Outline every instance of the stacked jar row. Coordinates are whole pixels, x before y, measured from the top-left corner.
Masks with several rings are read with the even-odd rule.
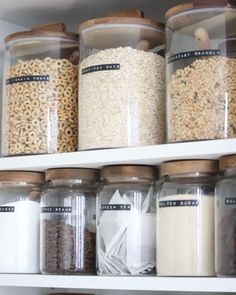
[[[5,74],[3,110],[2,151],[3,156],[65,152],[92,149],[152,145],[174,142],[211,139],[235,138],[236,122],[235,118],[236,106],[235,86],[236,68],[235,55],[236,41],[235,37],[236,11],[234,6],[227,4],[225,0],[213,1],[194,1],[171,9],[166,13],[166,35],[164,31],[164,24],[143,17],[143,13],[137,10],[126,13],[116,13],[107,17],[85,21],[79,28],[79,34],[68,33],[63,24],[53,24],[34,27],[31,31],[16,33],[6,37]],[[164,58],[164,46],[167,50]],[[167,79],[165,84],[165,71]]]
[[[0,230],[3,237],[0,246],[0,273],[36,273],[40,271],[45,274],[88,274],[109,275],[141,275],[156,274],[162,276],[236,276],[235,220],[236,216],[236,198],[235,194],[236,178],[236,156],[225,156],[220,161],[220,174],[217,160],[190,160],[174,161],[163,163],[160,168],[160,178],[158,179],[156,166],[124,165],[108,166],[101,169],[73,168],[48,169],[45,174],[46,184],[44,185],[44,173],[21,171],[8,171],[0,172]]]

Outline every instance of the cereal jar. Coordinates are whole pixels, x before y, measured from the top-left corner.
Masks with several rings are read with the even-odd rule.
[[[168,142],[177,142],[203,140],[232,138],[236,137],[236,122],[235,118],[236,106],[236,67],[235,50],[236,16],[235,1],[217,0],[195,0],[190,3],[179,5],[170,9],[166,14],[166,34],[167,84],[167,138]]]
[[[2,152],[3,156],[68,152],[77,151],[77,106],[78,80],[77,76],[78,66],[78,34],[67,32],[64,24],[51,23],[34,27],[31,30],[12,34],[6,37],[5,42],[5,67],[4,78],[2,128]]]

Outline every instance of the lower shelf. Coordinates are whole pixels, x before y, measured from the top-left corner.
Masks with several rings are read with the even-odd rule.
[[[154,277],[129,277],[87,276],[72,276],[50,275],[42,275],[8,274],[0,274],[0,287],[22,287],[45,288],[68,289],[77,289],[80,293],[85,290],[96,291],[102,290],[127,291],[158,291],[181,292],[201,292],[232,293],[236,292],[236,278],[186,278]]]

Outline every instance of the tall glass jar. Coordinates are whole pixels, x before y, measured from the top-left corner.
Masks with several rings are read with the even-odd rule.
[[[73,33],[66,32],[65,24],[51,24],[38,26],[29,31],[16,33],[8,36],[5,40],[5,63],[2,118],[2,152],[3,156],[34,154],[54,153],[61,152],[69,152],[77,150],[77,116],[78,108],[77,104],[78,82],[78,35]]]
[[[129,13],[115,14],[111,16],[87,21],[81,24],[79,28],[80,38],[80,62],[79,79],[80,83],[79,96],[79,150],[106,148],[152,145],[165,142],[165,61],[163,56],[164,32],[164,24],[143,17],[143,15],[139,10]]]
[[[17,171],[0,171],[0,231],[1,235],[0,250],[1,259],[0,260],[0,273],[39,273],[39,236],[40,214],[40,200],[41,188],[44,182],[44,174],[39,172]]]
[[[220,170],[224,173],[223,178],[217,183],[216,190],[216,216],[215,220],[216,242],[216,272],[218,276],[236,276],[236,154],[231,156],[225,156],[220,159]]]
[[[97,185],[99,178],[99,170],[77,168],[73,169],[69,168],[62,168],[60,169],[50,169],[46,171],[46,177],[47,185],[42,195],[41,204],[41,227],[40,250],[40,264],[41,272],[45,274],[94,274],[96,270],[96,199]]]
[[[143,275],[155,273],[156,257],[155,253],[156,249],[155,238],[155,222],[156,216],[155,199],[153,193],[154,182],[156,178],[156,168],[149,166],[119,165],[117,166],[109,166],[102,168],[101,173],[102,185],[99,193],[97,205],[97,252],[98,266],[97,273],[100,275]]]
[[[236,137],[236,122],[235,118],[236,104],[236,93],[235,89],[236,79],[235,39],[236,29],[236,8],[230,4],[236,1],[216,0],[209,0],[205,1],[195,0],[190,3],[177,6],[169,10],[166,14],[166,24],[167,94],[167,136],[168,142],[175,142],[201,140],[232,138]],[[233,41],[234,47],[231,46]]]
[[[212,276],[215,274],[214,263],[214,200],[215,176],[218,171],[218,162],[213,160],[186,160],[182,161],[165,162],[161,167],[161,175],[164,179],[163,183],[158,187],[157,210],[157,273],[161,276]]]

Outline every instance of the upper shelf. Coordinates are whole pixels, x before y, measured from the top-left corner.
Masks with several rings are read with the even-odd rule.
[[[48,168],[67,167],[78,167],[99,168],[106,165],[117,164],[146,164],[157,165],[167,160],[188,159],[217,159],[221,156],[236,153],[236,139],[229,139],[227,140],[217,140],[170,144],[132,148],[110,149],[87,151],[70,153],[43,155],[39,155],[15,157],[0,158],[0,170],[44,170]]]
[[[169,7],[186,2],[186,0],[171,0],[167,1],[159,0],[134,0],[130,1],[124,0],[53,0],[42,0],[38,1],[34,0],[23,0],[19,1],[15,0],[10,0],[6,1],[3,1],[1,5],[0,15],[0,19],[20,25],[29,27],[35,24],[43,22],[62,21],[70,25],[71,30],[77,30],[78,25],[81,21],[96,17],[104,16],[109,12],[116,10],[122,10],[136,8],[143,10],[146,16],[151,18],[163,20],[164,13]]]

